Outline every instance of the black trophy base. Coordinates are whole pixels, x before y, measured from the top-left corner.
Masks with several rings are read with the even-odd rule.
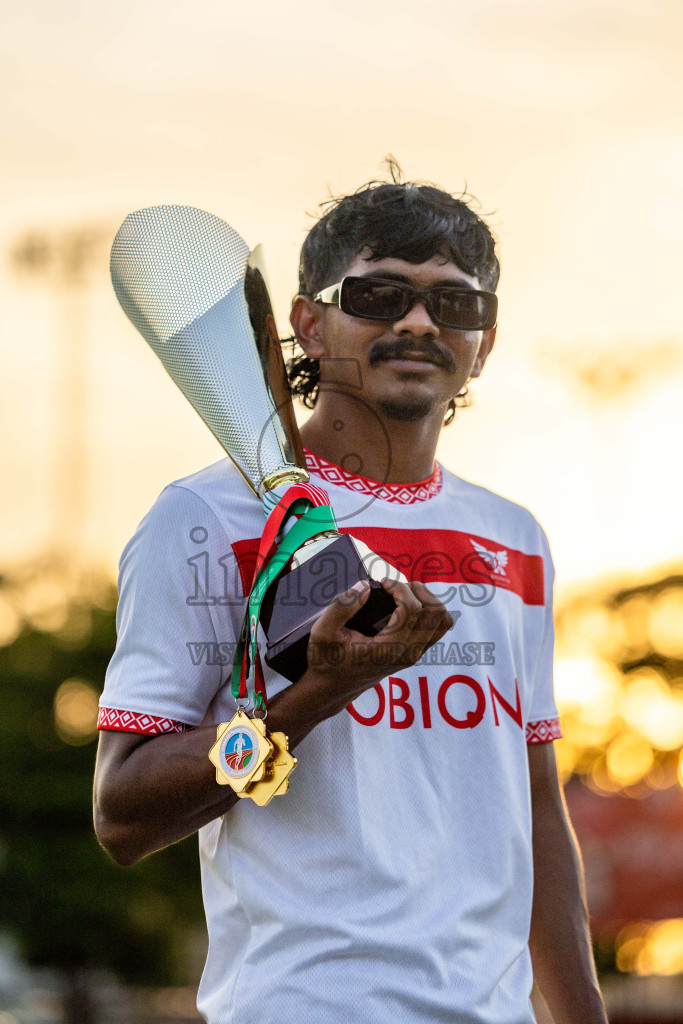
[[[262,604],[260,620],[267,637],[266,664],[291,681],[299,679],[308,666],[307,650],[310,632],[315,622],[334,598],[362,580],[370,581],[371,592],[365,604],[348,622],[349,627],[367,636],[374,636],[384,627],[395,607],[395,602],[379,582],[371,579],[351,537],[343,534],[323,550],[276,580],[267,591]]]

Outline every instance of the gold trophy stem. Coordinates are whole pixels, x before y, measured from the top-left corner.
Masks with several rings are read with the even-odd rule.
[[[291,466],[279,469],[267,475],[260,484],[259,491],[259,496],[262,498],[265,492],[272,490],[282,484],[293,484],[307,482],[309,478],[308,470],[298,467]]]

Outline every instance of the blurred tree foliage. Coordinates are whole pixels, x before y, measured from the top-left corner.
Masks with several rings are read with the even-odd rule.
[[[585,786],[599,798],[632,798],[631,832],[621,832],[617,826],[609,841],[597,839],[589,824],[583,835],[581,818],[573,820],[580,840],[590,840],[584,850],[586,866],[600,886],[600,907],[592,925],[613,911],[618,918],[619,902],[632,858],[627,847],[651,835],[651,852],[641,866],[647,877],[646,893],[675,908],[680,890],[671,886],[671,850],[676,848],[676,834],[672,829],[669,843],[663,824],[643,813],[650,798],[671,809],[683,800],[683,574],[675,573],[626,587],[589,587],[563,602],[556,614],[557,632],[555,686],[564,737],[555,744],[559,765],[568,789],[570,811],[576,809],[571,796]],[[666,946],[648,919],[615,931],[611,928],[596,932],[595,957],[600,975],[633,970],[643,973],[672,973],[674,938]],[[672,933],[683,934],[682,917],[668,921]],[[674,821],[674,812],[669,810],[663,821]],[[650,905],[647,917],[657,916]]]
[[[4,645],[0,647],[0,770],[4,782],[0,794],[0,927],[13,935],[26,962],[59,970],[64,976],[72,1005],[67,1020],[93,1020],[86,994],[79,999],[77,992],[89,970],[104,967],[130,983],[165,984],[186,981],[186,935],[203,921],[196,844],[191,838],[130,868],[119,868],[97,844],[92,827],[91,795],[96,742],[92,718],[115,641],[114,588],[99,586],[94,594],[69,595],[43,579],[0,585],[0,628],[5,625]],[[66,694],[61,725],[57,693]],[[6,620],[14,614],[14,618],[9,639]]]
[[[590,590],[579,594],[559,608],[556,616],[557,634],[556,691],[565,737],[555,745],[565,780],[574,774],[598,792],[645,796],[650,791],[683,785],[683,574],[674,574],[630,587],[604,591]]]

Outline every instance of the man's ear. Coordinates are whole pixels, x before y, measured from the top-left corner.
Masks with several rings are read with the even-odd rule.
[[[318,359],[325,355],[325,348],[322,339],[321,321],[323,314],[323,307],[308,296],[299,294],[293,299],[290,317],[290,322],[298,342],[305,354],[311,358]]]
[[[486,361],[493,348],[496,336],[497,327],[493,327],[483,333],[482,339],[477,356],[470,374],[471,377],[479,377]]]

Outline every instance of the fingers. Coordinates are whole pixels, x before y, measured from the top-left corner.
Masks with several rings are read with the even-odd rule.
[[[398,633],[409,635],[411,639],[423,638],[427,645],[443,636],[453,625],[453,619],[447,609],[436,596],[432,594],[424,584],[417,582],[403,584],[384,579],[382,584],[395,600],[397,606],[389,621],[381,632],[384,638],[391,634],[396,638]]]
[[[413,593],[412,585],[385,578],[381,581],[383,588],[390,594],[396,603],[396,607],[389,620],[381,632],[382,635],[396,634],[405,630],[410,631],[422,610],[422,601]]]
[[[371,664],[384,670],[377,678],[395,668],[406,667],[414,663],[453,626],[453,618],[441,601],[421,583],[404,583],[386,579],[381,584],[395,601],[396,606],[387,624],[373,637],[368,637],[347,628],[347,623],[368,600],[372,589],[367,581],[361,581],[335,599],[312,626],[309,643],[309,665],[318,662],[339,667],[351,659],[356,671],[362,665]]]
[[[397,660],[405,666],[415,663],[427,649],[443,637],[454,624],[453,618],[446,607],[423,583],[400,584],[389,580],[383,580],[382,585],[392,596],[397,603],[396,609],[386,626],[372,641],[379,645],[389,642]]]
[[[336,635],[367,601],[370,594],[370,586],[367,580],[357,582],[348,590],[337,596],[316,621],[311,631],[311,641],[319,641],[333,639]]]
[[[423,631],[429,635],[429,640],[426,646],[430,646],[435,642],[443,637],[454,624],[454,619],[442,602],[432,594],[424,584],[417,582],[412,584],[415,593],[422,603],[422,609],[415,624],[415,631]]]

